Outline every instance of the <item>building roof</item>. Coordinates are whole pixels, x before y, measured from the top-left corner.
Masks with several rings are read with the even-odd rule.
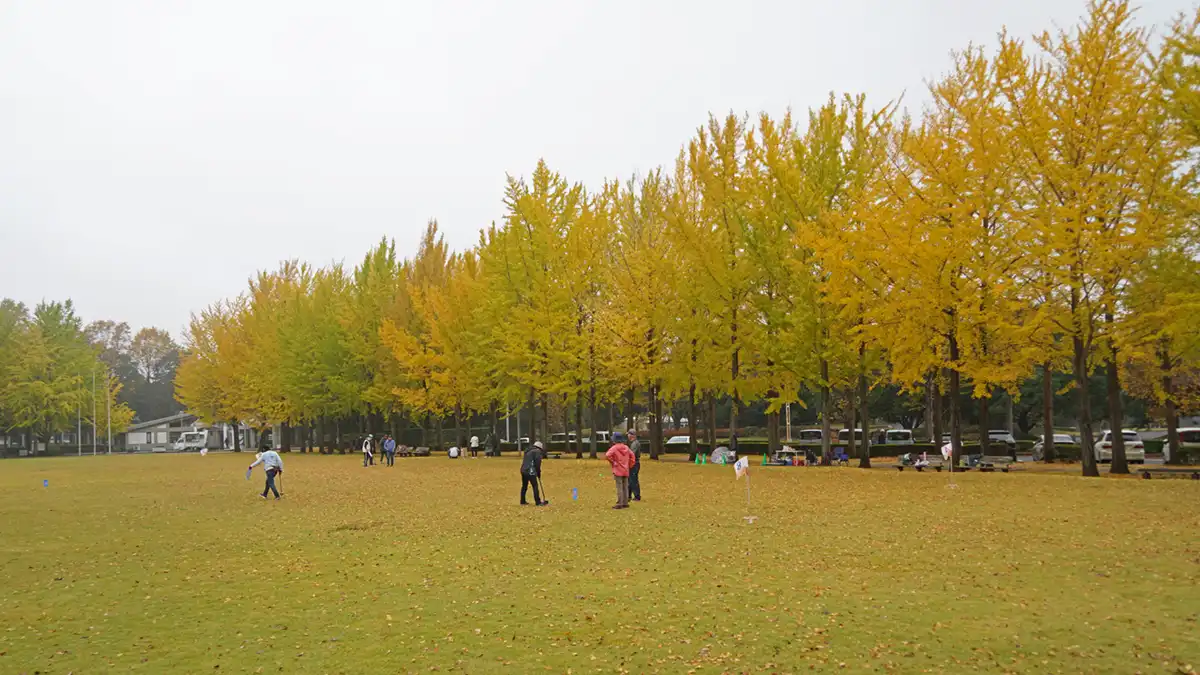
[[[135,431],[160,426],[168,425],[171,423],[197,417],[192,414],[183,412],[177,414],[162,418],[140,422],[130,425],[126,431]]]

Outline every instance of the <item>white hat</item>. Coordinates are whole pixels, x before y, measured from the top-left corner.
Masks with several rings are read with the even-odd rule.
[[[544,449],[544,444],[540,441],[536,441],[532,446],[538,449]]]

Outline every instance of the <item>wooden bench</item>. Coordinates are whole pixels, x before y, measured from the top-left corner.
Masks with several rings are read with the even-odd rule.
[[[1165,478],[1190,476],[1191,480],[1200,480],[1200,468],[1194,467],[1164,467],[1144,468],[1138,470],[1144,479],[1151,479],[1156,474],[1160,475]]]
[[[977,465],[978,470],[982,472],[989,472],[998,470],[1005,473],[1009,472],[1010,468],[1014,463],[1011,457],[1007,456],[990,456],[984,455]]]

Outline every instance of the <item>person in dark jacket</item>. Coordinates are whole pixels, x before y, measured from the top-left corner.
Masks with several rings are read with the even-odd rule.
[[[630,442],[629,447],[634,454],[635,462],[630,468],[629,479],[629,494],[633,501],[641,501],[640,478],[641,454],[640,452],[641,448],[640,443],[635,432],[630,432],[629,435]]]
[[[521,469],[522,485],[520,499],[520,505],[527,505],[526,497],[528,487],[532,485],[536,506],[548,505],[548,501],[543,501],[540,493],[539,484],[541,473],[541,466],[544,455],[543,444],[539,441],[533,444],[524,454]]]

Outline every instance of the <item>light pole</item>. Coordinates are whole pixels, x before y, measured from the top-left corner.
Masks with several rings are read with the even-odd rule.
[[[111,454],[112,439],[111,418],[111,372],[106,369],[106,410],[107,432],[107,449],[106,454]]]
[[[93,383],[93,432],[92,453],[94,457],[97,452],[97,425],[96,412],[97,408],[96,403],[96,387],[95,368],[93,364],[92,375]]]
[[[791,443],[792,439],[792,427],[790,411],[790,402],[785,407],[786,414],[787,442]]]

